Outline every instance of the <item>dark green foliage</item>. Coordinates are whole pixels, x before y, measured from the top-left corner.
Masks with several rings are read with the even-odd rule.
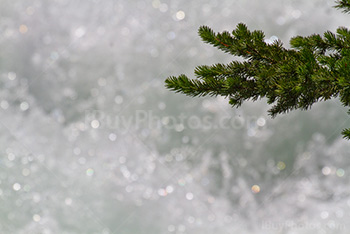
[[[307,37],[297,36],[290,40],[292,49],[283,48],[281,41],[274,41],[271,45],[265,42],[265,34],[261,31],[249,31],[247,26],[241,23],[230,33],[226,31],[217,34],[207,26],[200,26],[199,34],[203,41],[210,44],[227,53],[244,58],[243,62],[234,61],[228,64],[216,64],[209,66],[205,65],[196,67],[195,72],[197,79],[190,79],[184,75],[176,77],[172,76],[166,79],[166,87],[171,90],[183,93],[189,96],[223,96],[229,98],[229,102],[232,106],[239,107],[245,100],[255,100],[265,97],[268,103],[273,105],[268,113],[273,117],[281,113],[285,113],[294,109],[308,109],[316,102],[338,97],[344,106],[350,106],[350,30],[340,26],[335,34],[328,31],[321,35],[315,34]],[[336,7],[350,13],[350,0],[336,1]],[[342,132],[344,137],[350,140],[350,128]]]
[[[350,12],[350,1],[348,0],[340,0],[336,1],[336,3],[338,5],[334,6],[339,9],[342,9],[343,12],[346,13]]]

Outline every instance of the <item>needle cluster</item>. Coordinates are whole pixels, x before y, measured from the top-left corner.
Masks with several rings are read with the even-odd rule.
[[[170,76],[165,80],[165,84],[168,89],[191,96],[223,96],[228,98],[231,105],[238,108],[244,101],[266,98],[268,103],[272,105],[268,113],[274,118],[277,114],[285,113],[295,109],[309,109],[314,103],[338,97],[344,106],[350,106],[350,29],[340,26],[335,33],[328,31],[322,35],[314,34],[306,37],[296,36],[290,40],[291,49],[284,48],[282,42],[277,40],[270,44],[266,42],[264,33],[260,30],[250,31],[245,24],[241,23],[231,32],[216,33],[207,26],[201,26],[198,32],[203,41],[229,54],[242,57],[244,61],[233,61],[228,64],[201,65],[195,68],[196,79],[189,79],[186,75]],[[335,7],[346,13],[350,13],[350,0],[338,0]],[[345,138],[350,139],[350,129],[345,129],[342,133]]]

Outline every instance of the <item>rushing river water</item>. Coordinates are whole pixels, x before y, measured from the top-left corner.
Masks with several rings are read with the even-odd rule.
[[[262,29],[266,34],[267,43],[279,38],[287,47],[290,36],[334,31],[339,25],[349,27],[350,17],[332,8],[334,1],[268,0],[205,0],[201,1],[129,0],[49,0],[0,0],[0,233],[8,234],[71,234],[90,233],[113,234],[228,234],[245,233],[290,234],[295,233],[346,234],[350,232],[350,143],[341,138],[341,130],[350,125],[350,119],[346,109],[336,100],[315,104],[310,111],[297,111],[272,119],[267,114],[268,107],[265,100],[245,103],[240,109],[231,109],[227,100],[220,98],[190,98],[164,89],[164,81],[167,76],[184,73],[193,76],[193,68],[198,65],[230,62],[233,58],[200,41],[197,32],[199,25],[208,25],[216,31],[231,30],[240,22],[246,23],[250,29]]]

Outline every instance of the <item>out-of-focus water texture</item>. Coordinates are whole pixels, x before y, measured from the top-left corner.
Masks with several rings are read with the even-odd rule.
[[[341,138],[341,130],[350,125],[349,116],[337,100],[317,104],[307,112],[297,111],[272,119],[267,114],[268,107],[265,100],[245,103],[240,109],[232,109],[223,98],[190,98],[164,89],[164,81],[166,77],[183,73],[193,77],[193,68],[198,65],[230,62],[233,58],[201,42],[196,32],[200,25],[208,25],[216,31],[231,30],[240,22],[246,23],[250,29],[262,29],[266,34],[267,43],[279,37],[287,47],[290,37],[334,30],[339,26],[349,26],[349,17],[332,8],[334,1],[270,0],[212,0],[194,1],[134,0],[130,1],[106,0],[0,0],[0,233],[47,234],[99,233],[108,234],[205,234],[266,233],[270,234],[313,233],[350,233],[350,143]]]

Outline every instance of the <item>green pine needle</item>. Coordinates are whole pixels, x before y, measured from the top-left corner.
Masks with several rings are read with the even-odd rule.
[[[306,37],[296,36],[290,40],[292,49],[285,49],[279,40],[271,44],[266,44],[264,32],[257,30],[251,32],[245,24],[241,23],[230,33],[226,31],[217,34],[209,26],[201,26],[198,32],[203,41],[229,54],[242,57],[246,61],[240,62],[236,61],[226,64],[203,65],[195,68],[196,79],[190,79],[184,75],[168,77],[165,81],[165,86],[172,91],[194,97],[199,96],[220,96],[229,97],[229,103],[233,106],[239,107],[244,101],[266,98],[268,103],[273,105],[269,111],[270,116],[274,117],[278,114],[285,113],[295,109],[307,110],[316,102],[338,97],[344,106],[350,106],[350,29],[340,26],[335,33],[328,31],[322,35],[314,34]],[[346,12],[350,12],[350,0],[336,1],[336,7]],[[350,129],[345,129],[343,133],[343,137],[350,140]]]

